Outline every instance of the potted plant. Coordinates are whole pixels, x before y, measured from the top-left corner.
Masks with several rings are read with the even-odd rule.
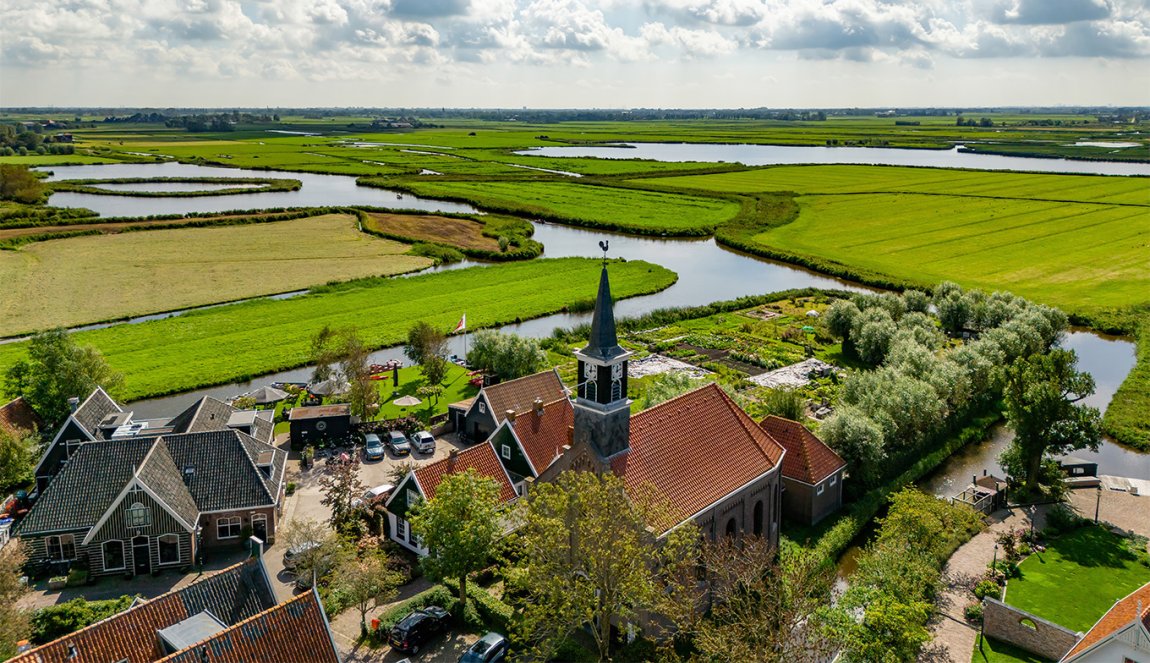
[[[48,586],[50,590],[62,590],[67,586],[68,580],[68,576],[51,576],[48,581]]]

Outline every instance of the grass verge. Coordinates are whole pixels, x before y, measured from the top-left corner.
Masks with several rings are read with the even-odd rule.
[[[1050,660],[1030,653],[1012,645],[984,636],[981,649],[977,640],[972,653],[971,663],[1052,663]]]
[[[117,398],[128,401],[241,380],[309,364],[311,339],[321,327],[357,327],[366,344],[375,349],[404,342],[408,328],[420,319],[448,331],[466,311],[471,329],[496,326],[559,312],[593,292],[599,277],[600,261],[591,259],[564,258],[463,269],[392,279],[367,279],[317,288],[307,295],[285,300],[259,300],[202,310],[167,319],[75,333],[76,342],[94,347],[103,353],[112,367],[125,375],[125,386]],[[676,279],[674,272],[654,264],[632,261],[615,263],[610,268],[613,292],[620,298],[655,292],[670,286]],[[0,346],[0,372],[24,356],[24,342]]]

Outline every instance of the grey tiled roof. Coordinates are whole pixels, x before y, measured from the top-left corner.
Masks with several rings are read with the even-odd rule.
[[[207,610],[227,624],[234,624],[276,605],[276,600],[268,578],[262,564],[253,561],[241,564],[230,572],[222,572],[204,579],[177,592],[189,616]]]
[[[273,497],[279,494],[279,489],[284,480],[287,460],[287,452],[283,450],[262,442],[241,432],[237,433],[246,452],[254,465],[258,467],[262,456],[270,456],[271,464],[270,476],[264,478],[261,472],[260,477],[269,493]]]
[[[237,431],[228,429],[180,435],[167,435],[162,438],[169,450],[177,468],[182,471],[191,466],[195,471],[187,485],[200,512],[273,505],[275,500],[254,464],[241,439],[244,435]]]
[[[122,412],[122,408],[111,399],[99,386],[72,414],[73,418],[84,428],[92,434],[98,425],[108,414]]]
[[[93,443],[81,445],[59,474],[52,481],[17,528],[17,533],[22,536],[59,531],[83,529],[93,526],[105,512],[133,476],[136,468],[145,459],[156,438],[133,438],[108,442]]]
[[[205,396],[198,400],[186,410],[175,417],[169,424],[175,433],[179,434],[200,432],[225,429],[230,416],[237,410],[231,406],[215,398]]]
[[[181,471],[175,464],[165,444],[156,445],[137,473],[137,477],[146,485],[185,522],[194,527],[199,515],[199,511],[191,495],[183,482]]]
[[[260,411],[255,418],[253,423],[251,436],[257,440],[271,445],[274,439],[274,421],[269,417],[259,416],[269,411]]]

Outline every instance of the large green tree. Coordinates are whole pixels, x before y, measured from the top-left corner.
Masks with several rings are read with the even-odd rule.
[[[311,356],[315,366],[312,377],[314,383],[342,377],[348,384],[348,400],[352,414],[369,420],[378,412],[380,399],[378,385],[371,378],[369,367],[370,348],[366,346],[355,327],[336,329],[325,326],[312,338]]]
[[[382,553],[367,553],[362,556],[346,555],[335,570],[333,585],[358,610],[361,617],[361,632],[366,632],[366,615],[368,611],[395,598],[399,586],[403,584],[403,575],[391,569],[388,564],[386,555]]]
[[[31,172],[27,166],[11,164],[0,164],[0,199],[14,201],[29,204],[35,203],[43,197],[46,189],[39,179]]]
[[[522,582],[529,595],[519,627],[519,635],[541,659],[553,655],[558,644],[574,631],[589,624],[602,661],[610,657],[611,627],[626,622],[643,609],[662,611],[664,597],[675,597],[678,606],[699,598],[684,590],[694,586],[692,574],[683,572],[696,565],[699,534],[691,522],[676,528],[659,540],[655,533],[669,522],[664,505],[640,495],[628,496],[620,479],[612,474],[570,471],[562,473],[555,482],[541,484],[533,488],[520,531],[525,552],[522,562]]]
[[[1101,417],[1098,409],[1079,404],[1094,392],[1094,381],[1090,374],[1076,370],[1077,355],[1073,350],[1055,349],[1045,353],[1034,354],[1014,361],[1005,371],[1003,394],[1008,422],[1016,434],[1002,459],[1013,476],[1024,478],[1027,491],[1037,488],[1044,456],[1058,455],[1085,448],[1097,450],[1101,436]]]
[[[39,437],[35,432],[9,428],[0,426],[0,491],[6,491],[24,486],[32,481],[39,445]]]
[[[354,502],[364,494],[366,487],[359,478],[359,456],[353,453],[347,461],[340,461],[333,459],[327,464],[325,473],[319,481],[323,496],[320,502],[331,510],[330,524],[337,529],[349,519],[354,517]]]
[[[97,349],[77,345],[65,331],[58,329],[34,335],[29,342],[27,357],[12,365],[6,373],[6,389],[9,396],[23,396],[49,427],[55,429],[69,414],[68,399],[73,397],[84,398],[98,386],[103,386],[106,391],[113,392],[122,384],[122,376],[111,368]]]
[[[409,329],[407,342],[404,346],[404,354],[415,363],[419,365],[429,386],[436,386],[441,384],[446,375],[447,340],[443,332],[424,321],[419,321]]]
[[[28,613],[16,607],[17,600],[28,591],[28,586],[19,580],[23,574],[21,569],[25,561],[25,553],[20,541],[15,540],[0,548],[0,659],[6,660],[17,654],[17,643],[30,637],[31,629]]]
[[[420,561],[425,571],[432,577],[444,577],[459,579],[460,612],[465,608],[467,597],[467,574],[485,567],[503,532],[501,521],[500,485],[492,479],[481,475],[470,468],[464,472],[447,475],[439,484],[432,499],[416,505],[410,518],[412,532],[419,537],[429,554]]]
[[[474,368],[496,374],[501,380],[508,380],[539,372],[547,367],[547,357],[538,340],[491,330],[482,330],[473,334],[471,348],[467,356],[469,364]]]

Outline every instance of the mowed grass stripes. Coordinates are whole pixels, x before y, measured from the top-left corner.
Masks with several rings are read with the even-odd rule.
[[[1102,202],[1120,204],[1150,205],[1150,178],[1083,175],[1042,174],[995,171],[970,171],[932,168],[844,165],[812,165],[808,166],[779,166],[740,172],[634,180],[638,183],[725,193],[754,193],[774,191],[789,191],[801,194],[829,194],[902,192],[1084,202]]]
[[[290,300],[261,300],[193,312],[174,318],[75,333],[76,342],[100,349],[112,367],[125,375],[125,385],[118,398],[131,400],[231,382],[308,364],[310,340],[324,325],[336,328],[355,326],[366,343],[375,348],[403,343],[410,326],[421,319],[448,332],[466,311],[471,330],[549,314],[592,297],[599,279],[600,260],[567,258],[446,271],[404,278],[373,279],[338,285]],[[613,292],[618,299],[653,292],[669,287],[678,278],[672,271],[650,263],[631,261],[609,266]],[[24,356],[24,342],[0,346],[0,372]]]
[[[947,279],[987,290],[1004,289],[1046,303],[1078,311],[1150,303],[1150,211],[1143,207],[902,194],[800,196],[800,214],[794,222],[753,236],[756,242],[779,249],[811,255],[929,285]]]

